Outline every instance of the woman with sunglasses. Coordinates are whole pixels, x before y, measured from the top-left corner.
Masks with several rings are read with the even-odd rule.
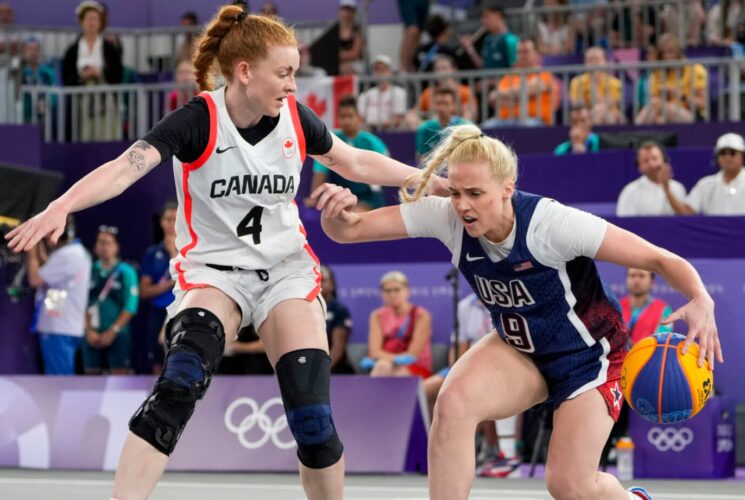
[[[212,19],[197,42],[194,63],[200,95],[171,114],[116,159],[89,173],[41,213],[9,233],[9,247],[16,251],[27,249],[50,232],[55,240],[63,230],[65,216],[117,196],[153,168],[172,157],[179,203],[176,245],[180,252],[172,261],[176,298],[168,311],[170,319],[166,328],[167,352],[163,370],[152,393],[133,416],[115,477],[114,498],[145,498],[151,493],[197,403],[203,396],[222,355],[226,338],[232,340],[239,329],[253,323],[276,371],[290,428],[297,442],[301,482],[309,499],[342,499],[344,470],[343,447],[334,425],[329,397],[329,356],[317,258],[307,243],[295,200],[306,153],[349,180],[371,184],[400,186],[409,175],[420,175],[419,171],[376,153],[355,149],[333,136],[312,110],[294,101],[299,56],[294,31],[276,18],[248,14],[240,5],[226,5]],[[212,69],[218,67],[227,84],[215,90]],[[435,183],[442,192],[444,182],[441,178]]]
[[[720,172],[702,178],[696,184],[685,199],[680,199],[672,192],[670,179],[666,178],[662,183],[666,195],[675,213],[687,215],[696,214],[725,216],[730,215],[745,215],[745,174],[741,174],[745,155],[745,141],[741,135],[734,133],[727,133],[719,137],[715,147],[716,161]]]
[[[82,345],[83,363],[86,374],[101,374],[106,369],[113,375],[125,375],[131,371],[132,341],[128,323],[137,312],[139,297],[139,290],[136,271],[131,265],[119,259],[119,230],[115,226],[99,226],[94,252],[97,258],[92,267],[88,306],[85,319],[85,341]]]

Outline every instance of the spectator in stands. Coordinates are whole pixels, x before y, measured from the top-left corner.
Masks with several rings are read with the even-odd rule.
[[[472,121],[476,120],[477,114],[477,109],[476,100],[469,86],[461,83],[455,76],[457,69],[454,60],[449,56],[441,54],[436,56],[434,60],[434,72],[438,77],[433,86],[429,86],[423,90],[418,103],[418,111],[422,113],[429,113],[431,110],[431,101],[433,92],[439,88],[450,88],[456,96],[456,114],[467,120]]]
[[[657,43],[657,17],[656,6],[648,5],[642,5],[643,0],[622,0],[615,3],[621,6],[620,10],[616,10],[611,23],[610,36],[610,43],[612,48],[646,47]]]
[[[449,44],[450,34],[450,24],[440,14],[434,14],[427,19],[426,30],[430,38],[429,42],[419,46],[414,58],[413,67],[417,72],[429,72],[433,71],[438,56],[446,56],[455,61],[457,57],[457,49]]]
[[[369,322],[369,355],[361,360],[360,367],[364,370],[371,370],[370,376],[418,376],[425,379],[431,375],[431,338],[432,334],[431,315],[425,308],[409,303],[410,290],[407,277],[401,271],[390,271],[381,277],[380,286],[384,306],[371,312]]]
[[[587,0],[570,0],[570,4],[574,6],[588,5],[590,8],[578,12],[573,15],[571,19],[574,35],[574,54],[583,54],[587,48],[594,46],[600,47],[606,50],[610,49],[610,44],[607,35],[609,28],[608,24],[606,20],[610,14],[607,8],[607,1]]]
[[[379,79],[376,85],[361,93],[358,100],[358,109],[366,125],[374,131],[389,130],[400,128],[406,111],[407,99],[406,91],[402,88],[391,83],[391,76],[393,75],[391,58],[383,54],[379,54],[373,60],[373,76]]]
[[[48,238],[43,239],[34,247],[26,251],[26,261],[29,286],[37,288],[36,301],[36,323],[32,329],[38,332],[45,375],[73,375],[75,371],[75,354],[85,331],[84,320],[90,280],[91,260],[86,250],[74,236],[74,225],[72,216],[68,216],[67,224],[56,245],[47,250],[47,245],[51,245]]]
[[[623,319],[629,330],[629,341],[632,346],[642,339],[659,332],[672,332],[672,325],[662,325],[662,321],[672,314],[672,309],[665,301],[652,297],[651,293],[655,280],[655,274],[647,270],[627,268],[626,285],[628,294],[620,299],[620,304],[622,309]]]
[[[721,0],[712,6],[707,14],[706,25],[706,39],[710,45],[730,46],[734,40],[737,22],[743,9],[742,0]]]
[[[356,21],[357,5],[357,0],[340,0],[339,5],[339,56],[340,66],[339,70],[341,75],[358,74],[364,74],[364,40],[361,28]]]
[[[581,105],[573,105],[570,114],[570,123],[569,140],[557,146],[554,151],[555,155],[594,153],[599,151],[599,136],[592,131],[593,122],[589,110]]]
[[[62,74],[63,84],[67,86],[113,84],[121,83],[123,77],[122,52],[116,44],[104,39],[101,35],[105,27],[105,9],[99,2],[92,0],[85,0],[78,5],[75,12],[82,31],[81,36],[66,50],[62,65]],[[78,128],[80,139],[84,141],[93,140],[112,140],[117,137],[120,129],[118,110],[114,99],[106,99],[106,95],[84,95],[76,102],[79,107],[77,111],[78,123],[72,125]]]
[[[684,198],[686,193],[684,186],[678,182],[670,179],[672,171],[666,151],[659,143],[648,141],[641,144],[636,153],[637,163],[641,176],[624,187],[619,196],[616,209],[617,216],[654,216],[673,215],[675,212],[669,200],[668,191],[674,193],[678,199]]]
[[[122,54],[114,45],[102,38],[101,34],[105,28],[104,19],[104,8],[99,2],[92,0],[85,0],[78,5],[75,12],[82,31],[80,37],[67,49],[63,60],[62,73],[63,84],[69,86],[120,83],[123,75]]]
[[[483,2],[483,9],[481,15],[481,20],[483,28],[487,33],[484,38],[480,55],[475,49],[473,36],[464,36],[460,38],[460,42],[476,68],[503,69],[512,67],[517,59],[517,50],[519,39],[516,35],[510,32],[506,23],[504,10],[497,1],[490,0]]]
[[[435,90],[433,104],[435,117],[419,126],[416,135],[416,150],[417,160],[420,160],[428,154],[431,150],[435,148],[442,138],[443,130],[452,125],[468,123],[468,121],[457,115],[456,99],[456,95],[454,91],[447,87],[442,87]]]
[[[40,41],[34,37],[29,37],[23,42],[21,52],[21,68],[20,75],[22,85],[53,86],[57,84],[55,71],[52,67],[41,63],[41,58],[42,54]],[[38,98],[36,110],[33,109],[33,100],[31,95],[25,93],[23,101],[23,115],[25,123],[30,123],[35,113],[38,120],[44,112],[47,104],[44,94],[40,94]],[[53,95],[51,103],[55,102]]]
[[[548,55],[567,54],[571,53],[574,47],[574,35],[572,31],[572,25],[568,21],[568,16],[567,12],[549,12],[543,20],[539,21],[537,26],[538,32],[537,40],[539,51],[543,54]],[[567,6],[569,0],[544,0],[544,7],[551,8]]]
[[[707,115],[708,71],[701,64],[691,64],[681,67],[667,68],[654,70],[649,77],[650,93],[650,102],[640,111],[635,120],[637,124],[676,123],[688,123],[705,120]],[[676,62],[686,59],[675,35],[667,33],[661,36],[658,45],[659,55],[663,61]]]
[[[313,66],[311,56],[310,46],[301,40],[298,40],[298,50],[300,55],[299,66],[295,74],[295,78],[309,78],[326,77],[327,73],[325,69],[317,66]]]
[[[363,123],[357,108],[357,99],[352,94],[341,97],[337,113],[340,129],[333,132],[344,142],[358,149],[374,151],[390,157],[388,149],[381,139],[372,133],[362,129]],[[385,199],[383,189],[379,186],[350,181],[322,165],[321,163],[314,161],[311,192],[324,183],[328,182],[348,188],[358,199],[356,211],[367,211],[385,206]],[[306,197],[306,205],[315,206],[315,200]]]
[[[400,48],[400,56],[399,64],[402,71],[407,72],[415,72],[417,69],[413,62],[418,47],[420,43],[421,33],[427,22],[430,0],[398,0],[399,11],[404,28],[403,39]]]
[[[262,15],[279,17],[279,9],[277,5],[273,2],[263,2],[260,7],[258,13]]]
[[[12,6],[8,3],[0,3],[0,55],[7,54],[13,56],[19,52],[19,46],[18,41],[13,33],[3,33],[3,28],[11,27],[14,23],[14,12]]]
[[[745,141],[741,135],[734,133],[727,133],[718,138],[715,149],[716,159],[720,171],[716,174],[706,176],[699,180],[685,199],[681,196],[676,195],[669,189],[668,197],[676,213],[681,214],[726,215],[745,215],[745,176],[742,172],[745,153]]]
[[[181,61],[177,67],[175,78],[175,83],[179,85],[179,88],[175,89],[168,94],[168,110],[172,111],[186,104],[193,98],[196,93],[196,83],[195,70],[191,61]]]
[[[699,46],[702,42],[702,35],[704,31],[704,25],[706,21],[706,12],[701,1],[695,0],[681,3],[670,3],[664,6],[662,10],[663,28],[664,32],[678,34],[682,28],[686,41],[685,45],[694,46]]]
[[[353,323],[348,308],[337,299],[335,275],[329,267],[321,265],[320,269],[322,278],[321,285],[321,291],[326,304],[326,329],[329,346],[329,355],[331,359],[331,374],[355,374],[354,370],[346,355],[346,348],[351,332]]]
[[[194,46],[194,39],[197,31],[189,31],[185,33],[184,40],[177,55],[176,62],[177,66],[182,62],[192,62],[192,58]],[[187,11],[179,18],[179,25],[183,28],[196,29],[199,25],[198,15],[192,11]]]
[[[570,83],[570,96],[572,104],[579,104],[592,110],[592,122],[598,124],[621,124],[625,122],[625,118],[620,109],[620,104],[623,85],[620,79],[613,76],[605,69],[606,61],[605,51],[599,47],[591,47],[584,53],[585,65],[588,71],[573,78]]]
[[[175,242],[176,234],[176,219],[178,204],[174,201],[169,201],[163,207],[160,214],[159,223],[164,238],[158,243],[149,247],[146,251],[141,269],[140,286],[140,298],[149,302],[146,334],[145,339],[148,361],[152,366],[153,374],[160,374],[164,357],[164,351],[157,341],[161,329],[165,322],[167,313],[166,308],[174,299],[173,289],[175,282],[171,277],[169,270],[170,260],[176,256],[177,250]]]
[[[259,337],[252,324],[240,329],[235,339],[233,340],[226,339],[225,353],[218,366],[217,373],[227,375],[272,375],[274,371],[266,353],[264,345],[262,341]]]
[[[552,125],[554,111],[558,108],[559,100],[557,85],[550,72],[542,71],[537,71],[529,74],[512,74],[502,77],[497,88],[492,90],[489,94],[489,104],[496,108],[496,118],[483,123],[483,127],[526,125],[530,126]],[[517,50],[518,58],[514,68],[526,69],[531,68],[537,70],[541,68],[540,56],[533,41],[529,39],[521,39]],[[521,92],[527,92],[527,109],[525,109],[525,117],[521,116]]]
[[[97,258],[92,267],[88,308],[86,312],[86,333],[83,345],[83,365],[87,374],[101,374],[106,368],[110,374],[129,374],[131,365],[132,341],[128,323],[137,312],[139,297],[137,273],[133,267],[119,258],[119,229],[112,226],[99,226],[94,252]]]
[[[650,87],[649,82],[651,71],[646,69],[640,71],[638,80],[637,80],[635,93],[637,101],[639,107],[644,107],[650,100]],[[659,61],[659,53],[657,47],[653,45],[651,45],[643,49],[642,57],[642,61],[649,62]]]

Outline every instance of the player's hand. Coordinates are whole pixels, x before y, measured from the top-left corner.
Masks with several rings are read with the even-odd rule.
[[[689,330],[682,352],[686,353],[690,345],[698,338],[699,352],[698,365],[703,366],[705,357],[710,363],[713,370],[715,355],[718,362],[723,363],[723,357],[714,316],[714,303],[710,297],[694,299],[675,311],[661,322],[665,324],[671,324],[678,320],[682,319],[688,324]]]
[[[310,197],[315,200],[315,208],[322,212],[322,217],[331,220],[335,219],[349,223],[353,223],[360,217],[356,214],[350,213],[357,203],[357,197],[347,188],[343,188],[337,185],[326,183],[314,190]]]
[[[51,234],[51,242],[54,246],[62,234],[66,224],[67,212],[57,207],[52,203],[43,211],[25,222],[8,233],[5,237],[8,242],[8,247],[15,252],[19,252],[27,250],[33,247],[46,236]]]
[[[434,175],[429,179],[428,190],[428,194],[437,196],[448,197],[450,196],[450,185],[448,179],[438,176]]]

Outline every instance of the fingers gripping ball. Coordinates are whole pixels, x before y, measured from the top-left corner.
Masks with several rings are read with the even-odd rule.
[[[682,353],[685,337],[676,333],[659,333],[639,341],[629,352],[623,363],[621,382],[624,396],[633,410],[643,418],[658,423],[674,423],[689,419],[701,410],[713,392],[713,374],[708,359],[701,368],[698,364],[699,346],[693,343],[686,354]]]

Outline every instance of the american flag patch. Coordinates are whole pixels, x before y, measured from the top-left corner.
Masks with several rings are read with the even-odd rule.
[[[533,265],[531,261],[526,261],[524,262],[519,264],[513,267],[513,270],[517,272],[524,271],[533,268]]]

